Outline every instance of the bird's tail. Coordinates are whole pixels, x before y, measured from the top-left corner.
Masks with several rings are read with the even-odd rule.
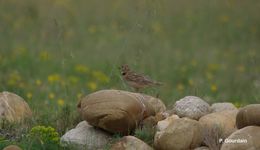
[[[161,82],[154,81],[154,85],[158,86],[162,86],[164,84]]]

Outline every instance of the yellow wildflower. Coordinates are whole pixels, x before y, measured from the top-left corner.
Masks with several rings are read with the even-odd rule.
[[[48,97],[50,98],[48,99],[54,99],[55,98],[55,94],[53,93],[49,93]]]
[[[212,80],[213,78],[213,74],[210,72],[206,72],[206,76],[208,80]]]
[[[48,76],[48,82],[51,83],[57,82],[61,80],[61,78],[59,74],[52,74]]]
[[[215,71],[219,69],[220,65],[215,63],[209,63],[211,64],[207,64],[209,65],[207,66],[209,71]]]
[[[89,72],[89,68],[87,66],[80,64],[79,64],[74,67],[74,68],[76,72],[81,73],[88,73]]]
[[[190,86],[193,86],[194,85],[194,81],[191,79],[189,79],[188,82]]]
[[[20,80],[21,82],[21,77],[19,73],[15,71],[11,73],[8,78],[7,84],[11,86],[12,86],[16,85]]]
[[[13,56],[22,55],[26,54],[28,50],[24,47],[23,46],[19,46],[17,49],[13,50]]]
[[[98,71],[93,71],[92,74],[97,80],[105,83],[108,83],[110,79],[108,79],[110,78],[103,73],[104,72]]]
[[[238,108],[242,107],[244,105],[240,102],[234,102],[233,104]]]
[[[70,76],[68,79],[71,83],[76,84],[78,83],[79,79],[78,77],[74,76]]]
[[[82,98],[83,94],[82,93],[78,93],[77,96],[78,99]]]
[[[32,93],[30,92],[29,91],[26,95],[27,98],[30,99],[32,98]]]
[[[61,98],[57,100],[57,104],[60,106],[64,106],[64,102],[65,104],[64,99],[61,99]]]
[[[87,85],[88,88],[93,91],[97,89],[97,84],[94,82],[88,82]]]
[[[50,55],[48,51],[41,51],[39,55],[40,59],[40,60],[44,61],[49,60],[50,56]]]
[[[15,79],[13,80],[20,81],[21,79],[21,78],[20,74],[16,71],[15,71],[10,74],[10,78]]]
[[[184,90],[184,85],[182,83],[178,83],[180,84],[177,84],[177,90],[182,91]]]
[[[7,84],[10,86],[12,86],[16,84],[16,81],[12,79],[8,79]]]
[[[40,79],[36,79],[35,82],[36,85],[38,86],[42,85],[42,81]]]
[[[211,85],[211,90],[212,92],[216,92],[217,90],[217,86],[214,84]]]

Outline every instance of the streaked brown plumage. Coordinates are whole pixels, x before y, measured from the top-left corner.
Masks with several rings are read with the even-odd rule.
[[[140,74],[137,73],[131,70],[128,65],[123,65],[120,67],[121,73],[121,74],[123,78],[127,83],[128,85],[132,87],[137,91],[141,90],[140,89],[153,86],[162,85],[162,83],[155,81],[151,79],[147,76]]]

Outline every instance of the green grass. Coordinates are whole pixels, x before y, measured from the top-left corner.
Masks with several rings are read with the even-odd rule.
[[[147,74],[153,78],[164,83],[163,87],[144,90],[144,92],[153,95],[159,94],[160,98],[169,106],[179,99],[187,95],[195,95],[203,98],[211,103],[225,101],[233,102],[238,105],[252,103],[259,103],[260,92],[260,49],[260,22],[259,17],[260,2],[256,0],[241,1],[229,0],[208,1],[204,0],[194,1],[185,1],[169,0],[155,1],[139,0],[113,1],[107,0],[99,1],[89,0],[85,1],[57,0],[36,1],[30,0],[21,1],[15,0],[0,0],[0,7],[0,91],[8,91],[16,93],[21,96],[27,101],[34,113],[32,126],[41,125],[54,127],[61,135],[67,130],[73,127],[80,120],[76,109],[77,102],[79,98],[96,90],[114,88],[114,89],[131,90],[121,81],[118,69],[121,64],[126,63],[139,72]]]
[[[139,139],[150,145],[153,145],[154,137],[154,136],[156,132],[156,131],[155,127],[142,127],[144,128],[140,128],[136,129],[134,135]]]

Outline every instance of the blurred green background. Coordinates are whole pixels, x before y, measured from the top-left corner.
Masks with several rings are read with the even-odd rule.
[[[260,0],[210,0],[187,1],[167,0],[102,0],[98,1],[92,0],[41,0],[37,1],[33,0],[0,0],[0,64],[1,72],[0,76],[1,86],[1,91],[5,90],[14,92],[24,97],[36,111],[38,106],[46,105],[52,107],[57,107],[67,104],[75,107],[79,97],[97,90],[110,88],[126,90],[132,90],[121,80],[118,67],[125,62],[138,72],[146,74],[156,80],[163,82],[165,86],[145,90],[144,92],[153,95],[159,95],[165,103],[172,104],[177,100],[187,95],[197,95],[211,102],[229,101],[239,103],[259,103],[260,91],[260,44]]]

